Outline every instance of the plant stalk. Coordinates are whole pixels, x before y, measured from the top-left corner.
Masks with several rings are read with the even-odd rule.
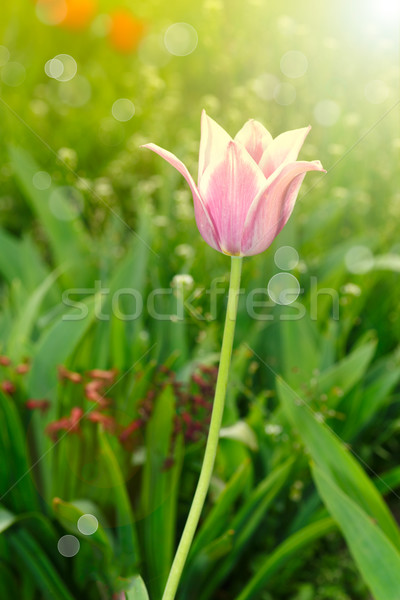
[[[209,432],[201,471],[198,483],[182,536],[171,568],[162,600],[174,600],[183,570],[200,517],[209,487],[214,466],[223,414],[235,330],[242,264],[242,257],[231,256],[231,269],[228,302],[223,336],[218,374]]]

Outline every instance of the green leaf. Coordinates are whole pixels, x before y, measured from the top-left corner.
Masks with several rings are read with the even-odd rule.
[[[222,439],[228,439],[237,441],[242,443],[254,452],[258,450],[258,442],[256,434],[246,421],[240,420],[230,426],[221,428],[219,437]]]
[[[69,264],[74,273],[68,277],[71,285],[84,285],[87,280],[88,266],[88,261],[83,261],[81,257],[89,255],[90,243],[88,236],[79,217],[75,217],[70,206],[62,196],[58,197],[57,202],[58,208],[69,217],[65,220],[61,220],[54,215],[51,209],[50,200],[57,188],[52,186],[45,190],[37,190],[33,184],[33,175],[41,169],[26,151],[16,147],[10,147],[9,151],[11,163],[18,182],[24,194],[32,209],[39,219],[48,237],[57,265]]]
[[[259,567],[256,574],[248,583],[236,600],[256,600],[260,597],[260,593],[263,588],[267,586],[269,580],[281,566],[285,565],[292,557],[298,555],[300,551],[336,528],[335,523],[331,517],[318,521],[307,526],[295,533],[281,543],[273,553],[269,555],[265,563]]]
[[[268,510],[274,500],[287,482],[294,463],[295,458],[289,458],[286,462],[274,469],[253,491],[243,506],[238,512],[230,524],[229,529],[234,532],[232,543],[232,549],[225,559],[216,564],[210,573],[208,579],[201,591],[199,598],[205,600],[210,597],[215,590],[226,578],[235,566],[240,563],[241,557],[247,546],[265,518]],[[192,587],[196,583],[192,581]]]
[[[49,559],[40,546],[30,535],[27,531],[19,530],[10,534],[9,539],[19,559],[30,573],[33,577],[37,588],[41,590],[43,597],[49,600],[54,600],[55,597],[58,600],[74,600],[74,596],[70,592]]]
[[[365,427],[388,400],[390,394],[400,378],[399,354],[397,352],[380,361],[371,368],[366,378],[365,384],[361,389],[357,388],[356,392],[351,397],[351,401],[345,402],[349,399],[343,399],[341,405],[337,408],[344,411],[346,409],[347,417],[341,429],[341,433],[346,439],[350,439],[358,434]]]
[[[184,598],[193,598],[197,597],[193,591],[195,587],[199,592],[205,585],[210,573],[217,562],[231,552],[233,547],[234,535],[234,530],[228,530],[205,546],[201,548],[197,555],[195,560],[187,564],[184,575],[180,583],[179,593],[179,597]]]
[[[10,284],[15,279],[19,279],[23,281],[23,270],[20,252],[20,242],[10,234],[0,228],[0,272]]]
[[[139,575],[138,575],[131,578],[125,582],[123,579],[124,585],[125,596],[126,600],[149,600],[149,595],[143,580]]]
[[[318,334],[315,325],[306,313],[302,319],[292,320],[282,319],[279,328],[281,346],[280,361],[284,378],[292,385],[297,388],[303,383],[308,380],[313,376],[313,371],[319,367],[320,353]]]
[[[32,472],[27,452],[28,448],[26,437],[14,400],[0,392],[0,455],[7,458],[0,461],[0,479],[3,499],[17,512],[31,511],[37,508],[37,497],[32,478]]]
[[[237,421],[240,417],[237,405],[237,400],[239,396],[243,391],[243,383],[245,380],[249,362],[249,350],[247,344],[240,344],[235,350],[233,354],[230,372],[230,380],[227,388],[225,405],[223,419],[223,425],[230,425]],[[219,360],[219,356],[217,354],[217,361]]]
[[[116,514],[116,523],[117,529],[116,533],[118,542],[116,552],[116,556],[124,574],[132,572],[139,561],[139,549],[135,526],[135,519],[123,476],[119,465],[110,443],[107,432],[100,432],[98,437],[101,451],[100,460],[113,489],[114,503]]]
[[[385,535],[376,522],[368,514],[337,486],[331,478],[323,473],[321,469],[314,465],[312,471],[320,494],[330,512],[339,525],[362,575],[376,600],[399,600],[400,570],[400,555],[391,542]]]
[[[15,574],[11,568],[0,562],[0,598],[23,598],[23,600],[27,600],[26,596],[21,592],[21,588],[17,584],[17,580]]]
[[[351,390],[357,382],[361,380],[373,357],[376,349],[376,340],[372,340],[354,350],[347,356],[338,363],[333,365],[318,376],[318,392],[321,394],[330,392],[334,388],[339,388],[344,395]]]
[[[0,507],[0,533],[2,533],[7,529],[13,525],[16,521],[17,520],[14,514],[3,507]]]
[[[60,320],[47,329],[40,338],[36,347],[31,370],[28,377],[28,389],[31,397],[38,398],[48,397],[54,394],[57,384],[57,366],[64,364],[73,352],[93,321],[94,315],[94,298],[89,298],[88,302],[82,302],[81,306],[65,312]],[[48,417],[50,421],[56,414],[51,408]]]
[[[174,455],[174,462],[171,468],[165,470],[164,465],[165,461],[171,454],[171,438],[173,427],[173,420],[175,413],[175,399],[172,387],[166,386],[156,401],[152,415],[146,429],[146,460],[143,472],[141,505],[145,517],[143,521],[143,532],[146,568],[152,579],[149,583],[151,595],[157,597],[161,592],[166,582],[172,561],[175,542],[177,500],[182,457],[182,449],[178,447]],[[159,531],[164,532],[161,539]]]
[[[107,288],[109,290],[102,305],[102,314],[108,318],[99,322],[95,335],[93,363],[100,368],[108,368],[112,359],[112,365],[122,370],[128,368],[135,361],[138,335],[142,329],[145,310],[141,304],[144,300],[147,277],[151,238],[150,217],[143,211],[138,230],[138,237],[134,236],[129,242],[125,255],[116,267],[110,267],[112,277]]]
[[[316,464],[355,502],[371,517],[375,519],[386,534],[396,547],[400,548],[400,532],[393,518],[384,501],[374,485],[348,450],[328,427],[317,420],[313,412],[290,387],[279,377],[277,383],[278,394],[290,421],[292,425],[300,434],[304,443]]]
[[[30,397],[35,398],[44,398],[52,400],[49,410],[44,417],[37,412],[32,416],[33,428],[36,432],[36,439],[37,451],[41,459],[39,464],[41,471],[44,497],[51,503],[51,474],[54,470],[52,465],[54,454],[52,450],[53,444],[43,433],[46,424],[57,418],[59,405],[55,400],[57,387],[57,365],[64,365],[74,351],[92,323],[94,316],[95,299],[89,297],[88,301],[80,303],[80,307],[71,309],[63,314],[61,319],[56,322],[45,331],[40,338],[35,348],[34,357],[27,382],[27,390]]]
[[[377,488],[381,494],[385,495],[392,491],[400,486],[400,466],[397,466],[382,474],[375,478],[374,483]]]
[[[46,295],[60,274],[61,269],[57,269],[47,277],[35,291],[28,297],[21,313],[15,321],[11,330],[7,347],[8,353],[11,359],[17,362],[30,350],[28,345],[34,325],[37,320],[38,314],[43,300]]]
[[[202,525],[193,542],[189,558],[194,556],[198,553],[200,549],[208,544],[220,534],[225,529],[229,528],[229,518],[235,502],[242,492],[245,487],[250,475],[251,465],[249,458],[239,466],[234,474],[228,482],[210,511]]]
[[[80,509],[77,505],[72,502],[66,502],[58,498],[53,498],[53,508],[55,516],[58,521],[69,533],[87,540],[89,543],[99,547],[106,557],[106,558],[111,559],[113,550],[109,539],[101,523],[98,523],[98,526],[95,532],[89,535],[82,534],[77,525],[80,518],[87,512]],[[97,511],[93,511],[92,507],[89,506],[90,514]]]

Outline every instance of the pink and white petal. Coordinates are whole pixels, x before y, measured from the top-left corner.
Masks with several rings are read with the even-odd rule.
[[[232,140],[228,145],[223,158],[217,165],[211,164],[206,170],[200,181],[199,190],[207,211],[215,226],[221,250],[227,254],[236,255],[240,254],[244,222],[250,207],[257,198],[263,195],[267,187],[267,181],[256,164],[242,145]]]
[[[245,124],[235,136],[234,140],[240,142],[246,149],[255,161],[258,164],[265,150],[273,140],[272,136],[262,124],[255,120],[251,119],[245,123]]]
[[[293,162],[297,160],[298,155],[311,128],[309,125],[308,127],[285,132],[276,137],[267,148],[259,162],[260,167],[266,177],[268,177],[281,165],[288,162]]]
[[[206,169],[209,165],[220,161],[225,152],[227,146],[232,139],[231,137],[222,127],[206,114],[204,109],[201,116],[201,136],[199,152],[198,179],[198,184],[200,184],[201,177]]]
[[[243,255],[248,256],[258,254],[268,248],[287,222],[293,210],[303,179],[308,171],[325,171],[319,161],[300,161],[283,165],[278,174],[269,185],[265,193],[252,204],[246,218],[241,245],[241,251]]]
[[[212,247],[217,250],[221,251],[219,246],[217,234],[215,227],[209,214],[208,214],[198,189],[186,166],[172,153],[152,143],[151,143],[140,146],[149,149],[158,154],[173,166],[186,180],[190,187],[193,197],[196,222],[200,233],[204,240]]]

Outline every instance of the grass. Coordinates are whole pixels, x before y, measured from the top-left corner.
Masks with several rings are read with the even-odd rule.
[[[368,1],[304,7],[291,1],[278,5],[208,0],[201,4],[147,2],[128,9],[147,25],[144,37],[130,54],[121,54],[111,44],[104,31],[114,3],[100,2],[97,17],[80,30],[42,24],[35,14],[35,3],[20,0],[4,7],[0,38],[11,56],[0,69],[1,85],[0,204],[1,350],[1,391],[0,596],[35,600],[41,598],[109,598],[120,590],[145,596],[141,575],[153,600],[160,597],[199,475],[223,324],[229,266],[226,258],[207,247],[197,232],[189,190],[181,177],[139,144],[152,141],[174,152],[196,173],[200,114],[203,108],[233,135],[249,117],[258,119],[275,134],[311,123],[313,128],[300,156],[306,160],[320,159],[328,173],[307,175],[292,218],[267,253],[245,260],[231,379],[215,471],[204,514],[183,578],[179,598],[205,600],[231,598],[369,598],[370,590],[378,600],[395,599],[386,565],[397,564],[398,529],[391,514],[398,515],[398,489],[399,311],[397,288],[400,260],[397,227],[399,213],[398,170],[398,35],[393,22]],[[302,292],[290,307],[272,303],[263,292],[274,275],[284,281],[274,253],[284,246],[294,247],[300,260],[287,271],[297,278]],[[164,30],[174,22],[192,23],[198,34],[197,50],[186,56],[171,56],[163,45]],[[45,62],[60,54],[73,55],[79,71],[69,83],[47,77]],[[102,407],[90,400],[87,385],[98,380],[92,369],[115,370],[98,390],[111,403]],[[135,116],[123,123],[112,116],[113,103],[127,97],[135,105]],[[68,534],[78,537],[81,550],[71,559],[56,551],[59,538]],[[296,79],[285,74],[299,67],[281,58],[289,51],[299,51],[307,60],[307,71]],[[94,514],[100,524],[95,536],[85,536],[76,528],[80,514]],[[60,365],[82,378],[79,384],[57,374]],[[360,524],[372,530],[360,554]],[[17,86],[18,71],[9,62],[23,64],[26,78]],[[318,417],[314,420],[297,403],[305,402]],[[29,409],[28,400],[47,401],[41,408]],[[74,430],[73,409],[85,415]],[[391,557],[384,565],[379,557],[385,550]],[[373,564],[377,581],[369,580]]]

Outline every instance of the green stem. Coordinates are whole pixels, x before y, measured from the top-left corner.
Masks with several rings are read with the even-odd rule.
[[[181,576],[202,511],[208,490],[213,470],[218,445],[219,435],[223,413],[235,329],[242,264],[242,257],[231,257],[231,271],[228,301],[218,374],[213,407],[208,437],[200,476],[189,514],[170,572],[162,600],[174,600]]]

